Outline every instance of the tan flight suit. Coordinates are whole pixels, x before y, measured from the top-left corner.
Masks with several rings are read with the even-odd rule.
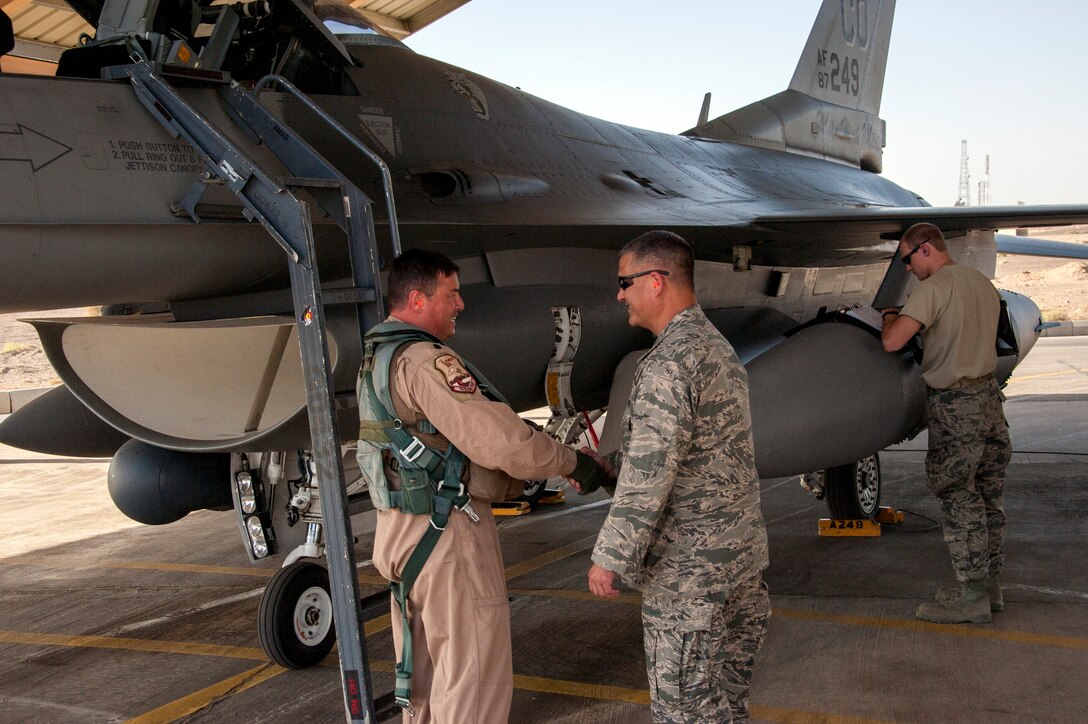
[[[481,482],[499,499],[511,483],[571,473],[576,465],[575,451],[526,425],[509,406],[487,399],[451,348],[425,341],[408,344],[394,358],[390,375],[395,413],[423,442],[443,449],[448,439],[470,460],[466,480],[480,523],[474,524],[466,514],[455,511],[409,594],[414,669],[410,696],[417,715],[412,720],[403,714],[403,722],[469,724],[507,723],[512,697],[512,659],[508,601],[503,564],[494,520],[487,500],[477,499]],[[403,567],[429,525],[430,516],[406,514],[394,509],[378,512],[373,559],[376,569],[389,580],[399,581]],[[399,661],[401,653],[400,611],[392,601],[394,643]],[[428,420],[441,434],[423,435],[413,428],[422,419]],[[387,478],[393,488],[400,481],[387,464]]]

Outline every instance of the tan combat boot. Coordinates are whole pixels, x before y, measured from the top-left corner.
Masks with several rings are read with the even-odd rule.
[[[985,580],[962,583],[952,595],[943,600],[939,590],[936,602],[921,604],[916,611],[916,617],[928,621],[939,623],[988,623],[992,621],[990,601],[987,593]]]
[[[1005,605],[1003,599],[1002,590],[996,576],[990,576],[983,580],[989,602],[991,612],[1001,612],[1005,610]],[[956,599],[961,595],[961,585],[954,586],[943,586],[938,589],[935,599],[938,603],[947,603]]]

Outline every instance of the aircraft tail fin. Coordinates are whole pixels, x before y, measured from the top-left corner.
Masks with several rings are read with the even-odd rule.
[[[788,90],[699,125],[683,134],[795,152],[841,162],[880,173],[885,132],[884,122],[878,117],[883,87],[895,0],[824,0],[790,84]]]
[[[826,0],[822,6],[788,88],[822,101],[847,107],[875,115],[879,113],[894,10],[894,0]]]

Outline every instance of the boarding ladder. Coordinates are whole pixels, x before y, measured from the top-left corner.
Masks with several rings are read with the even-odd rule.
[[[130,80],[140,101],[171,134],[190,143],[213,175],[243,201],[245,217],[259,221],[288,256],[294,313],[299,336],[314,461],[321,486],[322,516],[347,722],[375,722],[374,699],[365,642],[346,487],[335,408],[333,382],[309,206],[294,193],[304,188],[345,231],[350,249],[354,301],[362,341],[365,331],[385,318],[371,200],[287,126],[260,104],[257,94],[273,84],[288,92],[375,163],[382,173],[394,254],[400,254],[390,174],[384,162],[286,79],[267,75],[250,92],[223,74],[206,71],[197,75],[187,69],[140,61],[134,64],[106,69],[106,76]],[[276,155],[291,175],[273,179],[179,94],[170,79],[215,86],[221,99],[239,125]],[[195,219],[200,192],[194,190],[179,203]]]

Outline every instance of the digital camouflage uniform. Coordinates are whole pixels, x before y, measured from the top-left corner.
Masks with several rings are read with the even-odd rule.
[[[1011,459],[1011,444],[1002,406],[1003,397],[992,374],[996,364],[995,342],[1000,311],[1000,296],[987,277],[980,272],[964,265],[950,264],[939,269],[916,286],[901,313],[922,323],[922,375],[928,387],[927,410],[929,448],[926,460],[928,486],[938,499],[942,514],[944,537],[950,552],[952,565],[959,582],[979,581],[999,573],[1004,562],[1002,548],[1007,520],[1002,505],[1005,469]]]
[[[769,560],[754,458],[746,374],[732,348],[696,305],[674,316],[639,365],[622,423],[619,476],[611,508],[591,556],[594,563],[619,574],[628,585],[643,591],[644,646],[655,722],[724,722],[745,720],[752,667],[770,614],[769,599],[761,575]]]
[[[927,402],[929,445],[926,466],[929,487],[938,499],[944,522],[944,537],[949,549],[953,568],[959,581],[975,581],[999,574],[1004,562],[1002,546],[1005,535],[1006,517],[1002,507],[1004,474],[1011,457],[1011,444],[996,381],[990,376],[974,384],[957,389],[937,390],[930,388]]]

